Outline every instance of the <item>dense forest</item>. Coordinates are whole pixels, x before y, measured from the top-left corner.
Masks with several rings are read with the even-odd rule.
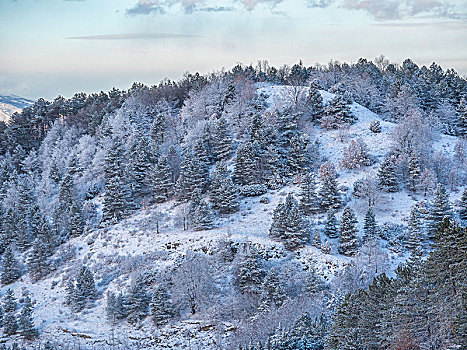
[[[207,321],[215,345],[196,345],[200,348],[257,350],[264,349],[376,349],[410,350],[467,349],[467,80],[452,70],[443,70],[438,64],[420,67],[408,58],[400,66],[380,56],[373,61],[362,59],[353,64],[336,62],[306,67],[302,63],[276,68],[264,61],[206,75],[186,74],[178,81],[165,80],[151,87],[136,83],[127,91],[115,90],[93,94],[78,93],[69,99],[59,96],[52,101],[41,99],[0,124],[0,229],[1,328],[7,349],[104,348],[169,348],[153,339],[125,343],[116,333],[124,328],[126,333],[180,328],[188,320]],[[50,336],[48,321],[43,310],[40,322],[34,313],[45,308],[37,294],[52,291],[61,295],[49,303],[62,306],[77,320],[104,309],[107,344],[66,342]],[[199,232],[216,244],[158,250],[141,256],[127,243],[128,257],[118,256],[110,263],[98,255],[113,246],[120,231],[137,229],[151,230],[154,243],[163,235],[188,239]],[[230,227],[242,231],[236,222],[247,215],[259,216],[262,209],[248,213],[250,204],[274,205],[267,225],[259,228],[267,241],[230,239]],[[374,145],[351,132],[358,125],[386,152],[380,155],[373,152]],[[171,348],[188,348],[189,335],[179,335]],[[83,241],[96,254],[90,259],[76,247]],[[331,157],[336,142],[344,146],[338,160]],[[452,150],[440,148],[440,139],[453,144]],[[313,263],[303,260],[310,250],[316,258]],[[319,262],[332,256],[334,268]],[[106,235],[109,247],[96,243]],[[333,143],[319,136],[334,135]],[[271,93],[279,90],[272,106]],[[169,260],[166,250],[177,251]],[[393,219],[385,213],[397,209]],[[50,314],[52,320],[62,316]]]

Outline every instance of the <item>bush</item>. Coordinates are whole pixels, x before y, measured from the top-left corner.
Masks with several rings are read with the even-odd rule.
[[[380,122],[377,120],[371,121],[369,129],[374,133],[381,133],[382,129],[381,128]]]
[[[246,185],[241,187],[240,192],[244,197],[253,197],[262,195],[266,193],[267,193],[267,186],[262,184],[254,184],[252,185]]]

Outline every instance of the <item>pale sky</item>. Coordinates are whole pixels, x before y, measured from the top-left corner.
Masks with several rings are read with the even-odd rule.
[[[135,80],[152,86],[165,77],[177,80],[187,71],[206,73],[223,68],[231,69],[236,63],[255,64],[258,60],[267,59],[272,65],[295,64],[301,59],[306,66],[319,62],[325,64],[331,59],[355,63],[361,56],[370,59],[383,54],[392,61],[400,63],[408,57],[420,65],[428,65],[435,61],[445,69],[453,68],[463,75],[467,74],[467,0],[231,0],[0,0],[0,93],[12,93],[34,99],[41,97],[52,99],[59,94],[68,97],[79,91],[89,92],[109,91],[112,87],[128,89]]]

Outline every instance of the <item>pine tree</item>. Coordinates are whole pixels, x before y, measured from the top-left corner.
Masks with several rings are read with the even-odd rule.
[[[161,145],[166,141],[167,121],[165,115],[161,113],[158,113],[155,118],[150,130],[151,142],[155,144],[156,145]]]
[[[143,135],[137,135],[138,139],[131,149],[130,166],[129,172],[131,173],[132,184],[131,182],[133,199],[137,201],[146,193],[146,182],[148,177],[150,166],[150,158],[148,152],[149,147],[148,143],[146,139]]]
[[[340,254],[351,256],[355,255],[356,251],[358,247],[357,232],[356,223],[357,225],[357,220],[354,212],[348,205],[344,209],[341,220],[339,229],[340,233],[340,245],[338,250]]]
[[[126,212],[126,206],[127,202],[124,178],[124,157],[122,145],[119,139],[116,136],[112,141],[111,146],[107,152],[104,163],[105,167],[104,171],[105,187],[103,211],[103,218],[104,222],[115,223],[121,220],[124,216]]]
[[[323,127],[327,129],[336,129],[345,124],[354,124],[357,119],[352,113],[349,105],[342,96],[336,95],[324,108],[324,117],[321,121]]]
[[[264,139],[263,120],[261,114],[255,112],[252,116],[252,120],[251,122],[249,136],[250,134],[250,140],[252,143],[257,142],[258,144],[262,144],[265,140]]]
[[[235,163],[234,178],[235,182],[240,185],[248,185],[258,183],[259,179],[257,169],[257,155],[256,151],[251,142],[247,142],[243,145],[237,149],[237,154],[235,159]]]
[[[412,153],[409,158],[409,162],[408,167],[409,174],[408,178],[409,182],[409,189],[414,192],[416,192],[419,184],[421,173],[420,165],[418,156]]]
[[[16,333],[18,329],[18,324],[16,316],[17,303],[13,291],[10,287],[6,292],[6,293],[3,299],[3,308],[4,314],[3,321],[4,333],[7,335],[12,335]]]
[[[218,120],[214,129],[213,136],[213,150],[214,156],[216,161],[224,160],[230,156],[232,144],[232,140],[227,120],[223,117]]]
[[[290,149],[288,157],[288,162],[289,168],[292,174],[299,174],[303,173],[307,170],[308,166],[307,151],[308,142],[303,135],[296,134],[290,141]]]
[[[115,324],[117,319],[116,316],[116,298],[115,293],[109,292],[107,295],[106,306],[105,310],[107,319],[111,324]]]
[[[386,192],[397,192],[399,189],[398,182],[394,166],[395,160],[393,156],[387,155],[384,159],[378,172],[378,174],[380,185]]]
[[[192,220],[192,224],[194,229],[198,231],[204,230],[208,230],[213,228],[213,217],[208,203],[203,199],[201,199],[194,209]]]
[[[246,294],[261,294],[261,286],[263,281],[266,274],[264,270],[261,266],[259,257],[255,250],[250,248],[246,253],[242,256],[238,265],[236,276],[237,276],[237,284],[241,293]]]
[[[323,99],[320,92],[319,92],[317,84],[316,85],[314,82],[310,85],[310,89],[309,94],[307,100],[307,105],[310,109],[310,114],[312,118],[312,120],[319,120],[322,116],[324,112],[324,106]]]
[[[73,291],[72,303],[73,309],[77,311],[81,311],[92,303],[97,295],[97,292],[95,286],[94,278],[92,273],[86,266],[82,266],[76,281],[75,287]]]
[[[377,234],[377,225],[374,212],[373,211],[372,207],[369,207],[366,213],[364,220],[364,224],[363,228],[364,232],[364,240],[373,239],[371,238],[376,238]]]
[[[325,254],[330,254],[331,250],[331,246],[328,240],[326,239],[321,248],[322,253]]]
[[[169,322],[170,319],[174,317],[175,314],[174,309],[175,308],[171,300],[167,289],[162,286],[158,286],[155,291],[152,297],[150,304],[150,312],[153,322],[157,325],[163,325]]]
[[[445,216],[451,217],[451,208],[446,190],[442,184],[438,184],[429,205],[429,209],[427,218],[428,222],[428,227],[431,239],[432,238],[439,225],[443,220]]]
[[[153,190],[153,198],[156,203],[162,203],[168,199],[173,189],[172,177],[168,161],[166,157],[161,157],[158,162],[154,169],[153,174],[152,180]]]
[[[133,284],[128,294],[127,301],[128,320],[131,324],[135,324],[144,319],[148,314],[149,301],[149,297],[147,294],[145,285],[143,277],[139,275]]]
[[[50,267],[48,260],[48,258],[50,255],[49,250],[43,236],[42,235],[37,237],[33,244],[33,246],[28,256],[27,262],[27,266],[29,271],[30,277],[32,281],[37,281],[48,274]]]
[[[286,296],[282,288],[279,278],[275,271],[273,267],[268,273],[264,280],[262,284],[261,302],[260,307],[260,311],[266,311],[272,308],[277,308],[281,306],[285,300]]]
[[[414,252],[421,246],[422,242],[421,218],[421,214],[415,205],[411,208],[408,226],[408,234],[406,242],[406,246],[410,251]]]
[[[341,203],[340,195],[338,189],[338,185],[335,177],[329,176],[322,179],[323,183],[319,191],[319,195],[321,208],[325,211],[332,209],[337,209],[340,207]]]
[[[34,339],[38,337],[38,331],[34,324],[33,317],[33,308],[31,300],[28,294],[24,299],[19,319],[19,328],[21,336],[26,339],[30,340]]]
[[[459,216],[461,220],[466,221],[467,221],[467,186],[463,191],[460,203],[460,207]]]
[[[221,187],[222,188],[225,178],[230,177],[230,175],[225,164],[226,163],[221,162],[217,164],[216,163],[216,167],[213,173],[211,184],[211,188],[210,196],[213,209],[219,209],[219,204],[222,199]]]
[[[279,204],[274,211],[273,216],[273,221],[270,227],[269,233],[272,238],[281,240],[284,244],[285,248],[289,250],[294,250],[301,247],[308,242],[309,238],[305,223],[299,209],[298,203],[292,194],[288,194],[284,203]]]
[[[339,238],[338,222],[335,215],[335,211],[332,209],[328,211],[325,225],[324,230],[325,235],[330,238]]]
[[[126,296],[122,293],[119,293],[116,298],[115,307],[115,316],[117,320],[121,320],[126,318],[128,315],[127,304],[127,300]]]
[[[309,215],[317,213],[319,210],[319,201],[318,197],[316,193],[315,179],[313,174],[307,173],[302,181],[300,188],[301,189],[300,196],[300,209],[304,215]]]
[[[70,209],[69,225],[69,229],[70,237],[78,237],[82,235],[84,231],[84,220],[83,220],[81,208],[76,201],[75,201]]]
[[[315,230],[315,232],[313,238],[313,246],[317,248],[317,249],[321,249],[321,236],[319,230]]]
[[[219,189],[220,200],[218,203],[218,208],[220,213],[225,214],[229,214],[237,212],[239,210],[238,191],[231,178],[232,177],[227,177],[223,179],[223,180]]]
[[[203,142],[201,139],[198,139],[193,149],[193,156],[194,156],[192,164],[194,166],[193,170],[194,176],[195,186],[201,189],[203,193],[207,190],[209,183],[209,168],[210,162],[209,157]]]
[[[0,278],[3,285],[6,285],[12,283],[21,277],[21,268],[18,261],[15,257],[11,248],[9,246],[4,252],[2,258],[2,272]]]

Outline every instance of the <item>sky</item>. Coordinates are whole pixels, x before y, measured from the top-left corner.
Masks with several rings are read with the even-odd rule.
[[[207,73],[224,68],[229,69],[238,63],[255,65],[258,60],[268,60],[271,65],[295,64],[300,60],[307,66],[317,63],[326,64],[331,59],[343,62],[356,62],[361,56],[371,60],[383,53],[391,62],[401,63],[405,58],[410,58],[420,65],[430,65],[434,60],[445,69],[453,68],[463,75],[467,75],[467,0],[183,0],[0,0],[0,93],[10,93],[34,99],[42,97],[50,100],[59,95],[70,97],[77,92],[92,92],[107,91],[114,87],[127,90],[135,80],[152,86],[165,78],[177,80],[187,71]]]

